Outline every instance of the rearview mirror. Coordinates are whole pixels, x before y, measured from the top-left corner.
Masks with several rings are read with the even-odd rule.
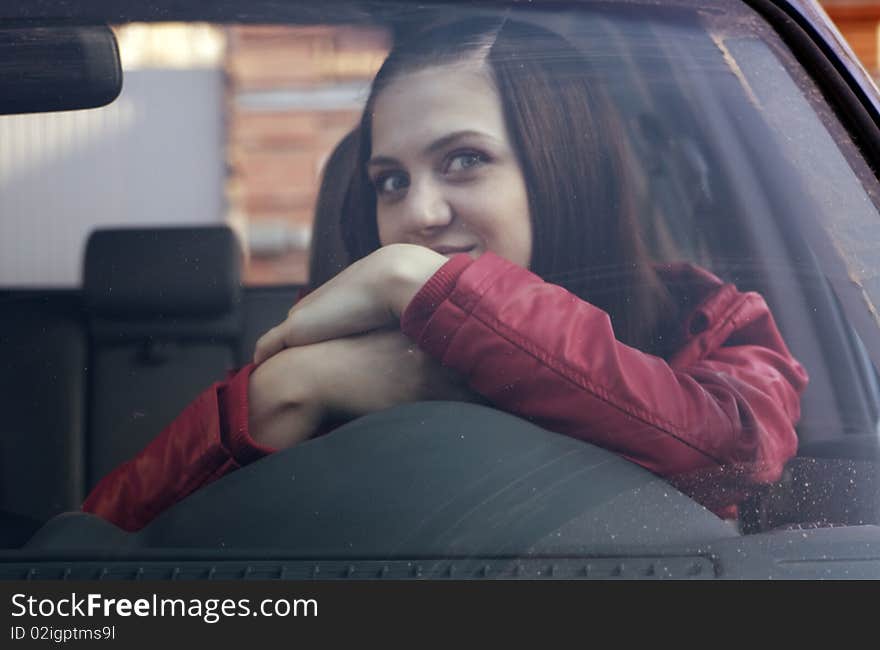
[[[107,25],[82,26],[78,25],[61,25],[49,26],[30,23],[0,25],[0,114],[10,114],[70,110],[99,107],[111,102],[119,95],[122,85],[122,73],[115,36]]]

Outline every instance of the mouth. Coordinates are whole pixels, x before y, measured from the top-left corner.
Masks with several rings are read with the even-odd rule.
[[[476,248],[475,244],[470,246],[440,246],[432,247],[432,250],[442,255],[449,257],[461,253],[468,253],[474,250]]]

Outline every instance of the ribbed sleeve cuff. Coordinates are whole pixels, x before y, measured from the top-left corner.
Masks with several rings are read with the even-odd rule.
[[[252,363],[245,366],[230,379],[226,383],[218,393],[219,409],[221,416],[221,430],[224,444],[232,457],[239,465],[244,466],[276,451],[276,449],[258,444],[250,435],[248,422],[249,414],[248,392],[249,378],[256,366]]]
[[[474,261],[471,257],[463,253],[454,256],[435,272],[416,294],[401,316],[401,331],[415,341],[419,340],[432,315],[437,308],[453,291],[459,278]]]

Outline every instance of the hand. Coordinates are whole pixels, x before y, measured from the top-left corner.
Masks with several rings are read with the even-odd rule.
[[[468,388],[463,377],[455,371],[443,367],[398,330],[385,330],[358,336],[334,340],[308,346],[315,354],[314,381],[316,391],[312,396],[326,418],[348,420],[400,404],[425,400],[478,401],[483,399]]]
[[[329,420],[348,420],[399,404],[423,400],[482,401],[481,397],[469,389],[459,374],[442,366],[413,344],[407,337],[397,330],[387,330],[284,350],[257,367],[251,375],[249,389],[249,417],[251,437],[258,443],[277,448],[289,447],[312,436],[322,423]]]
[[[260,338],[255,349],[254,362],[260,364],[283,349],[352,336],[399,324],[400,315],[424,283],[447,261],[446,257],[424,247],[405,244],[394,244],[382,248],[351,265],[332,279],[298,302],[290,311],[287,318]]]

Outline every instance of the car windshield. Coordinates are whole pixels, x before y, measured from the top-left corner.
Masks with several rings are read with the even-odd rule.
[[[662,506],[672,493],[721,538],[810,526],[865,524],[862,477],[873,476],[880,422],[880,187],[853,128],[828,99],[827,83],[758,11],[741,2],[583,2],[569,8],[482,10],[380,3],[265,9],[163,17],[143,8],[106,17],[118,42],[124,81],[120,97],[100,109],[0,116],[0,374],[5,416],[0,445],[0,509],[10,522],[6,548],[55,548],[118,545],[125,534],[152,548],[191,546],[217,553],[264,546],[235,522],[278,522],[277,505],[294,520],[265,546],[336,557],[350,546],[390,557],[478,553],[477,532],[517,520],[517,533],[484,548],[516,556],[557,534],[586,551],[688,542],[688,527],[666,531]],[[86,504],[84,518],[115,526],[107,538],[57,518]],[[640,478],[629,488],[583,450],[595,448]],[[411,524],[355,534],[372,516]],[[521,424],[557,451],[545,459]]]

